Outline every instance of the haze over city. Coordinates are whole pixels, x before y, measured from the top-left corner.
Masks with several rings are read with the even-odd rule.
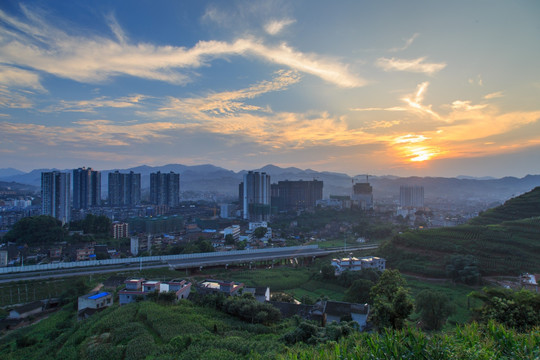
[[[540,173],[540,74],[538,70],[540,27],[540,4],[536,1],[371,2],[277,1],[118,2],[98,1],[41,2],[4,0],[0,5],[0,165],[26,171],[38,168],[76,168],[84,165],[104,169],[173,163],[191,165],[209,163],[236,171],[270,164],[351,173],[433,176],[521,176]]]

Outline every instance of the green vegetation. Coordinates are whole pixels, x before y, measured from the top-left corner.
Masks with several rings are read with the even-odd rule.
[[[219,311],[204,307],[197,306],[188,301],[183,301],[176,305],[164,305],[148,301],[130,304],[122,307],[114,306],[81,322],[77,322],[75,314],[71,307],[67,307],[33,326],[12,332],[3,338],[0,347],[3,359],[19,359],[38,358],[43,360],[50,359],[143,359],[149,357],[164,359],[245,359],[251,358],[271,359],[284,352],[285,346],[278,341],[282,328],[247,323],[236,319]]]
[[[409,276],[405,276],[407,284],[411,291],[411,296],[416,299],[421,291],[428,290],[444,294],[444,295],[455,308],[455,312],[448,317],[446,325],[443,328],[443,330],[449,330],[453,328],[457,325],[463,325],[470,321],[472,314],[470,308],[481,305],[479,300],[469,297],[469,295],[474,288],[466,285],[458,284],[453,284],[446,280],[437,282],[425,281]],[[411,320],[415,322],[419,320],[421,314],[417,313],[413,313],[411,316]]]
[[[315,344],[325,343],[329,341],[336,341],[353,333],[357,328],[357,324],[354,322],[350,322],[344,321],[340,323],[332,322],[324,327],[316,325],[314,322],[308,321],[302,321],[294,330],[283,335],[281,339],[286,343],[290,345],[298,343]]]
[[[488,210],[482,213],[478,217],[471,220],[469,224],[476,225],[482,225],[499,224],[503,222],[512,221],[535,217],[540,217],[540,186],[531,191],[520,196],[511,199],[507,201],[502,205]]]
[[[426,289],[447,300],[446,304],[455,302],[457,312],[448,319],[450,323],[467,321],[467,295],[472,288],[464,285],[440,284],[428,283],[408,277],[407,283],[397,271],[388,270],[379,277],[375,271],[350,272],[340,278],[324,279],[319,270],[323,264],[316,262],[309,267],[280,267],[272,269],[240,270],[219,270],[220,277],[242,281],[251,286],[275,285],[274,294],[280,288],[307,303],[316,299],[314,295],[299,295],[301,288],[309,288],[305,293],[314,294],[319,288],[329,298],[337,300],[332,291],[343,296],[352,291],[360,280],[376,282],[371,295],[374,299],[373,313],[378,317],[377,305],[392,315],[373,319],[383,330],[379,333],[358,333],[350,322],[330,323],[323,327],[316,323],[295,318],[277,321],[280,313],[254,301],[250,294],[234,298],[214,296],[206,299],[200,304],[184,300],[174,305],[165,296],[121,307],[116,305],[83,321],[76,321],[76,312],[72,302],[56,313],[34,325],[11,332],[3,336],[0,342],[0,352],[5,359],[154,359],[342,359],[395,359],[399,358],[470,359],[488,359],[509,358],[532,359],[539,356],[538,349],[540,342],[539,319],[520,327],[524,318],[534,318],[530,314],[538,314],[538,296],[532,293],[485,290],[481,295],[470,299],[472,306],[479,306],[478,319],[486,323],[455,326],[444,325],[445,333],[432,332],[428,334],[411,329],[419,318],[427,322],[419,300]],[[491,320],[501,321],[490,308],[505,312],[512,301],[516,322],[506,324],[529,332],[524,334],[495,324]],[[96,276],[92,282],[75,279],[67,284],[66,301],[75,299],[75,294],[86,291],[101,279]],[[179,273],[166,269],[148,269],[143,272],[146,278],[170,278]],[[416,313],[406,320],[411,309],[407,286],[417,301]],[[496,297],[505,299],[505,307],[493,307]],[[426,307],[437,302],[429,297]],[[393,327],[405,329],[396,332]]]
[[[379,254],[387,259],[389,265],[407,273],[413,273],[433,277],[448,277],[473,284],[479,273],[485,275],[511,274],[516,275],[523,272],[540,272],[540,263],[537,258],[540,251],[540,242],[538,236],[540,232],[540,187],[535,190],[508,201],[504,205],[487,211],[466,225],[454,227],[405,232],[395,236],[379,248]],[[470,261],[463,263],[467,256]]]
[[[475,310],[477,319],[485,322],[493,320],[510,327],[523,331],[529,331],[540,325],[540,295],[527,290],[515,291],[509,289],[491,288],[486,288],[481,291],[472,293],[472,296],[483,301],[483,305]]]
[[[3,241],[8,242],[13,242],[18,244],[37,245],[45,245],[64,240],[67,235],[67,230],[63,227],[61,222],[53,217],[45,215],[39,215],[41,216],[26,217],[18,221],[8,233],[4,236]]]
[[[107,216],[101,215],[99,216],[91,214],[87,214],[84,220],[76,221],[71,222],[69,226],[70,230],[75,231],[82,231],[86,234],[94,234],[104,236],[110,236],[112,222]]]
[[[373,300],[373,304],[370,311],[371,313],[370,318],[374,325],[381,331],[386,328],[401,329],[405,326],[407,320],[413,309],[413,302],[409,295],[409,291],[406,285],[406,281],[397,270],[385,270],[377,282],[372,288],[370,292],[370,296]]]
[[[424,328],[431,330],[440,330],[445,323],[448,317],[455,312],[455,307],[445,295],[444,293],[430,290],[424,290],[417,295],[415,305],[416,311],[420,313],[420,319],[423,323]]]
[[[352,360],[397,359],[480,360],[507,359],[533,360],[540,358],[540,330],[536,329],[524,335],[491,322],[486,325],[479,325],[475,323],[456,328],[453,332],[429,334],[414,329],[394,330],[386,331],[380,334],[373,334],[361,333],[341,339],[338,343],[332,342],[307,349],[303,347],[292,349],[285,355],[279,358],[286,360],[336,360],[347,359]]]

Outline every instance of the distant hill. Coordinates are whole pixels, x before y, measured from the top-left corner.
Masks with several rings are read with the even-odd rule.
[[[0,168],[0,178],[3,177],[13,176],[16,175],[20,175],[24,174],[24,172],[13,168]]]
[[[40,188],[32,185],[16,183],[17,182],[8,182],[0,181],[0,190],[5,191],[13,191],[32,192],[36,192],[40,191]]]
[[[424,177],[399,177],[387,175],[383,176],[369,176],[369,181],[373,188],[375,202],[382,200],[395,201],[399,199],[399,190],[401,185],[416,185],[423,186],[427,204],[441,199],[462,201],[471,199],[485,201],[486,203],[501,202],[528,191],[540,185],[540,175],[528,175],[523,178],[507,177],[499,179],[486,178],[482,179],[464,177],[458,178]],[[209,164],[191,166],[179,164],[170,164],[161,166],[150,166],[144,165],[131,168],[102,170],[102,196],[107,197],[108,181],[108,173],[116,171],[141,173],[141,180],[143,191],[149,191],[150,173],[159,171],[164,172],[173,171],[180,174],[180,183],[181,191],[188,191],[221,194],[233,197],[238,196],[238,186],[247,170],[236,172]],[[283,168],[269,164],[259,169],[251,169],[255,171],[267,172],[271,177],[271,182],[276,183],[283,180],[319,180],[324,182],[323,193],[324,198],[330,195],[351,195],[353,180],[364,181],[366,175],[360,175],[352,177],[346,174],[308,169],[303,170],[295,167]],[[37,169],[27,173],[13,173],[9,175],[3,175],[0,171],[0,181],[15,182],[40,187],[41,172],[57,169]],[[71,172],[71,169],[61,171]]]
[[[516,198],[509,200],[503,205],[487,211],[467,224],[462,226],[407,232],[396,236],[390,241],[380,248],[380,255],[388,260],[390,266],[395,267],[404,272],[409,272],[436,277],[445,277],[445,267],[452,255],[471,255],[478,260],[480,270],[483,275],[517,275],[522,272],[540,272],[540,186],[533,190]]]

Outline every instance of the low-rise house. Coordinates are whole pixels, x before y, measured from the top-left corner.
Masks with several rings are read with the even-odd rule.
[[[349,321],[353,321],[357,322],[360,327],[360,329],[364,329],[366,326],[369,313],[369,305],[334,301],[326,301],[324,305],[324,312],[326,316],[326,321],[329,322],[335,321],[340,322],[343,320]]]
[[[358,271],[366,269],[372,269],[382,271],[386,270],[385,269],[386,260],[382,258],[376,257],[367,257],[363,258],[349,257],[348,258],[332,259],[331,265],[334,266],[336,275],[340,275],[344,271]]]
[[[76,249],[76,261],[87,261],[94,257],[95,260],[94,248],[92,247],[86,247],[82,248]]]
[[[26,304],[10,309],[8,317],[10,319],[24,319],[30,316],[38,314],[43,311],[43,303],[40,301],[35,301],[30,303]]]
[[[251,288],[247,287],[244,289],[244,293],[248,292],[252,294],[257,301],[262,302],[270,301],[270,288],[268,287],[257,287]]]
[[[119,304],[123,305],[137,301],[139,299],[145,299],[149,294],[157,292],[159,293],[164,292],[174,292],[177,300],[185,299],[189,296],[191,288],[191,283],[184,280],[173,280],[169,282],[150,281],[146,281],[143,279],[131,279],[125,281],[126,287],[124,290],[119,291]]]
[[[90,316],[96,312],[103,310],[108,307],[113,305],[113,295],[108,292],[104,292],[94,291],[90,293],[79,297],[78,300],[78,315],[79,319],[86,318]]]
[[[520,276],[520,280],[521,286],[525,288],[526,289],[533,291],[538,292],[538,280],[540,277],[540,275],[525,273]]]
[[[232,281],[226,281],[220,280],[208,279],[197,285],[197,292],[203,295],[210,294],[218,293],[222,293],[228,296],[232,296],[238,294],[240,290],[244,288],[244,283],[236,283]]]

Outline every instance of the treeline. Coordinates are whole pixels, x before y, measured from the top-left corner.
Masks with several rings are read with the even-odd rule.
[[[227,297],[220,293],[215,294],[209,294],[205,295],[195,294],[192,297],[195,303],[204,306],[214,308],[241,319],[253,323],[268,325],[276,323],[281,319],[281,315],[278,309],[271,305],[266,303],[262,303],[256,300],[251,293],[245,293],[239,296],[231,296]]]

